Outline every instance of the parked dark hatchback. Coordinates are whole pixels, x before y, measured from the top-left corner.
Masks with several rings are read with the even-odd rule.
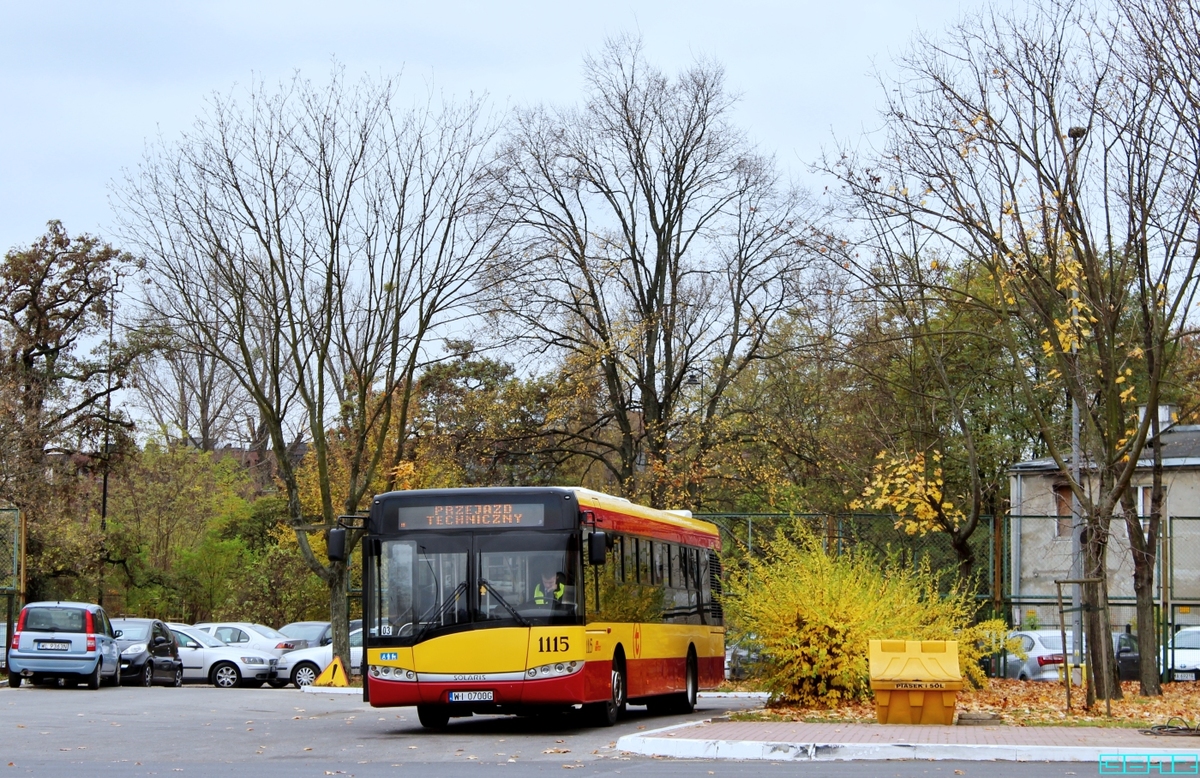
[[[158,619],[125,618],[112,620],[113,626],[121,632],[118,643],[121,655],[121,674],[123,683],[150,686],[156,684],[181,686],[183,677],[183,665],[176,640],[165,624]]]

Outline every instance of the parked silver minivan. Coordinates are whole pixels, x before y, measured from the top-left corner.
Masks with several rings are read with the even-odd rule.
[[[95,603],[61,602],[31,602],[23,608],[11,637],[8,667],[9,686],[17,689],[25,679],[34,683],[47,678],[63,679],[67,683],[86,682],[89,688],[96,689],[103,682],[118,686],[120,679],[120,660],[114,630],[103,609]]]

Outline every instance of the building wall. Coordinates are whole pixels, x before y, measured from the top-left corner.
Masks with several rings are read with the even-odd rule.
[[[1043,598],[1053,603],[1055,596],[1054,580],[1070,578],[1071,539],[1069,534],[1059,536],[1054,485],[1063,481],[1052,474],[1037,473],[1011,477],[1011,579],[1014,598]],[[1168,579],[1172,586],[1172,599],[1200,602],[1200,471],[1189,468],[1168,471],[1164,474],[1167,496],[1165,510],[1172,536],[1169,542],[1173,573]],[[1125,521],[1117,519],[1112,523],[1107,558],[1109,598],[1134,600],[1133,564]],[[1026,619],[1030,610],[1035,610],[1040,624],[1057,624],[1057,605],[1036,606],[1018,606],[1014,615],[1016,623]],[[1149,472],[1136,474],[1133,485],[1149,487],[1151,479]],[[1128,615],[1113,613],[1113,622],[1119,624],[1128,620]],[[1064,587],[1064,597],[1068,595],[1069,587]],[[1195,616],[1200,624],[1199,607]]]

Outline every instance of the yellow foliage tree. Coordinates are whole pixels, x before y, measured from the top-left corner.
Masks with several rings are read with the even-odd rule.
[[[860,498],[850,502],[853,510],[869,509],[895,514],[895,527],[910,535],[922,535],[933,532],[943,532],[948,535],[959,561],[960,573],[966,578],[969,574],[974,555],[968,543],[970,533],[974,528],[968,517],[946,494],[941,452],[934,450],[927,459],[925,453],[890,455],[885,451],[879,454],[870,479]]]

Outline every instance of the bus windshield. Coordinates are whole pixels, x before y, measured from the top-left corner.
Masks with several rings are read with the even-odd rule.
[[[415,534],[403,539],[383,540],[376,575],[372,637],[387,638],[400,645],[409,645],[448,631],[481,626],[481,622],[496,626],[521,626],[580,623],[581,614],[577,604],[576,590],[580,563],[577,536],[572,533],[517,532],[491,533]]]

